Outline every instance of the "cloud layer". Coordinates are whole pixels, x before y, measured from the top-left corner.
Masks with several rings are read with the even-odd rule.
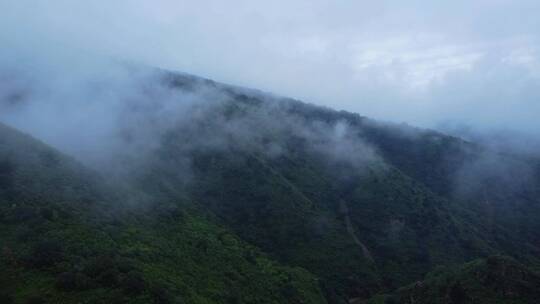
[[[28,58],[42,56],[52,64],[63,64],[73,68],[94,63],[80,59],[98,55],[198,74],[221,81],[258,88],[385,120],[402,121],[428,127],[436,127],[448,122],[486,129],[511,128],[530,133],[540,129],[540,122],[534,113],[540,113],[540,2],[530,0],[489,0],[440,2],[412,1],[347,1],[311,0],[262,2],[237,0],[227,1],[208,0],[196,1],[161,0],[152,2],[135,0],[77,2],[64,0],[48,1],[3,1],[0,5],[0,63],[13,62],[31,70]]]

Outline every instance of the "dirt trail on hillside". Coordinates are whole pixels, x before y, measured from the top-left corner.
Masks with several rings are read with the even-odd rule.
[[[339,206],[340,210],[340,212],[344,217],[347,231],[355,243],[360,247],[365,258],[371,261],[372,262],[374,262],[374,260],[371,253],[367,247],[360,240],[356,234],[350,218],[348,205],[347,204],[344,200],[340,200]]]

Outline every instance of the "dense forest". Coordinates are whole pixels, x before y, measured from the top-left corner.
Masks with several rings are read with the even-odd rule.
[[[107,166],[94,166],[4,124],[0,126],[0,303],[391,303],[534,303],[540,296],[540,158],[499,151],[434,131],[375,121],[356,114],[324,108],[256,91],[229,86],[189,75],[158,71],[159,77],[143,88],[145,98],[127,104],[138,120],[119,133],[120,150],[111,151]],[[202,95],[201,101],[182,108],[182,115],[167,124],[159,124],[161,101],[155,87],[171,96]],[[150,134],[155,141],[148,149],[136,150],[137,134]],[[25,103],[22,95],[10,104]]]

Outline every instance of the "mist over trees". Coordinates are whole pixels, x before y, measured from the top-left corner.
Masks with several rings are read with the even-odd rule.
[[[61,303],[209,304],[286,303],[302,304],[537,303],[540,287],[540,150],[538,114],[539,78],[538,4],[534,1],[455,1],[444,4],[413,1],[408,3],[332,1],[328,0],[256,3],[248,1],[108,1],[85,2],[55,1],[3,1],[0,8],[0,304]]]

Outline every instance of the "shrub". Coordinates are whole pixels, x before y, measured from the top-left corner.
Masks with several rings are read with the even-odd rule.
[[[0,296],[0,303],[6,304],[10,304],[14,303],[13,297],[10,295],[1,293]]]
[[[159,285],[155,285],[150,287],[150,292],[154,299],[154,303],[159,304],[169,304],[174,302],[174,296],[163,286]]]
[[[143,292],[146,286],[144,279],[140,273],[132,271],[127,274],[121,282],[121,286],[124,291],[129,294],[139,294]]]
[[[108,270],[113,269],[116,267],[115,259],[108,255],[102,255],[97,257],[90,259],[86,266],[85,265],[84,272],[89,276],[95,278],[99,276]]]
[[[60,243],[56,241],[50,240],[45,240],[47,241],[42,241],[36,244],[31,251],[31,255],[28,259],[29,265],[39,268],[52,266],[57,263],[63,260],[64,255],[62,247]]]
[[[23,303],[28,304],[43,304],[47,303],[45,299],[40,296],[31,296]]]
[[[449,296],[451,303],[457,303],[455,304],[469,302],[469,298],[465,290],[459,282],[453,284],[449,292]]]
[[[40,209],[40,212],[39,212],[42,217],[50,221],[54,220],[55,216],[55,213],[53,209],[46,207],[44,207]]]
[[[98,282],[102,285],[108,287],[114,287],[118,285],[119,281],[119,273],[117,269],[116,268],[112,268],[103,272],[98,278]]]
[[[94,287],[92,280],[85,275],[81,273],[77,272],[73,272],[69,271],[71,272],[66,272],[62,273],[57,277],[56,286],[59,289],[67,291],[82,290],[86,290]]]
[[[75,278],[75,273],[71,272],[65,272],[60,274],[57,278],[56,283],[56,288],[63,290],[69,291],[74,290],[76,289]]]
[[[392,295],[388,295],[390,296],[385,297],[384,304],[399,304],[399,300],[396,296]]]
[[[121,257],[120,257],[116,259],[116,265],[118,269],[121,273],[127,273],[134,270],[134,268],[133,264],[129,259]]]
[[[13,163],[7,160],[3,160],[1,161],[0,162],[0,189],[11,189],[13,186],[13,180],[14,182],[13,174],[15,170]]]
[[[12,208],[8,214],[8,215],[7,219],[8,223],[16,223],[27,222],[38,218],[38,214],[35,209],[29,206],[19,206]]]
[[[128,299],[124,295],[121,290],[114,289],[111,293],[104,301],[104,303],[117,304],[124,304],[129,303]]]

